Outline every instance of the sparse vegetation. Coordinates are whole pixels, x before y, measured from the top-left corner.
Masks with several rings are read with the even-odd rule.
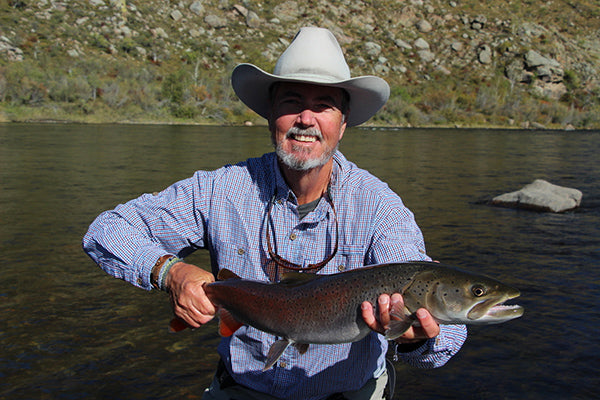
[[[600,99],[597,78],[600,61],[600,10],[595,1],[546,2],[541,0],[485,2],[466,0],[449,3],[437,0],[401,3],[381,0],[351,2],[335,5],[311,1],[297,5],[299,15],[283,19],[276,9],[282,2],[270,1],[249,5],[261,17],[261,27],[250,29],[234,3],[205,0],[202,16],[188,10],[192,2],[127,1],[125,9],[113,1],[97,2],[74,0],[68,3],[0,1],[0,121],[56,120],[86,122],[148,122],[239,124],[249,121],[258,125],[265,122],[245,107],[233,94],[229,81],[231,71],[238,62],[251,62],[268,71],[272,70],[276,59],[301,25],[320,25],[332,29],[340,38],[354,75],[375,74],[383,76],[392,86],[390,101],[369,123],[373,125],[415,126],[472,126],[519,127],[534,123],[551,128],[600,128]],[[566,93],[551,99],[536,87],[539,77],[533,73],[528,84],[506,76],[506,67],[532,48],[548,57],[560,59],[564,69],[563,81]],[[415,49],[400,47],[397,38],[412,44],[419,37],[429,42],[437,59],[429,63],[421,60]],[[484,44],[493,48],[493,61],[489,65],[478,62],[476,53],[470,51]],[[411,20],[430,19],[434,31],[427,33],[418,32]],[[376,42],[383,48],[380,55],[365,54],[365,42]],[[209,26],[206,15],[214,15],[227,21],[224,27]],[[485,15],[483,29],[473,30],[469,21],[477,15]],[[185,19],[177,21],[169,15],[174,10],[181,11]],[[466,49],[450,48],[458,41]]]

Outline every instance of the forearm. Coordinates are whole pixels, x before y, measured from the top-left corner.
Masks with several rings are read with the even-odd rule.
[[[176,254],[176,251],[166,249],[163,245],[152,239],[149,233],[137,228],[133,224],[114,211],[108,211],[100,215],[91,225],[83,240],[84,251],[107,273],[117,278],[122,279],[134,285],[148,290],[152,288],[150,280],[151,271],[158,259],[162,256],[169,253]]]
[[[418,368],[435,368],[443,366],[447,361],[459,351],[466,339],[467,335],[467,330],[465,325],[440,325],[440,332],[438,336],[428,340],[416,349],[403,348],[406,350],[412,350],[407,352],[403,352],[402,345],[398,345],[398,356],[407,363]]]
[[[91,225],[83,240],[83,248],[93,260],[109,274],[148,290],[152,288],[150,280],[151,271],[158,259],[166,254],[179,255],[183,249],[203,247],[203,227],[196,224],[199,219],[195,213],[193,197],[194,186],[192,180],[184,180],[155,195],[147,194],[118,206],[113,210],[102,213]]]

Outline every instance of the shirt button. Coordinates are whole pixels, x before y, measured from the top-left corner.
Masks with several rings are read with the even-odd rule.
[[[339,265],[337,268],[340,272],[345,270],[345,266],[343,265]]]
[[[281,368],[286,368],[287,366],[288,365],[284,362],[280,362],[279,365]]]
[[[294,240],[298,237],[297,236],[295,233],[292,233],[289,238],[293,241]]]
[[[140,287],[143,283],[143,281],[141,277],[137,279],[137,282],[139,286],[140,284]]]
[[[241,255],[245,254],[245,250],[243,248],[239,248],[237,251],[239,255]]]

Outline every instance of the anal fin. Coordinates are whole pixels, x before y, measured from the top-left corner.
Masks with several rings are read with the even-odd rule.
[[[294,348],[295,346],[298,351],[300,355],[302,355],[306,353],[309,347],[309,344],[307,343],[294,343]]]

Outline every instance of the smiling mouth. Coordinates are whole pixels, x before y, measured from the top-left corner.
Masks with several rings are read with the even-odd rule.
[[[315,127],[311,127],[306,129],[302,129],[298,127],[293,127],[289,129],[286,135],[286,139],[291,139],[303,143],[314,143],[322,139],[322,135],[320,131]]]
[[[318,141],[316,136],[306,135],[292,135],[291,138],[297,141],[301,142],[310,143]]]

